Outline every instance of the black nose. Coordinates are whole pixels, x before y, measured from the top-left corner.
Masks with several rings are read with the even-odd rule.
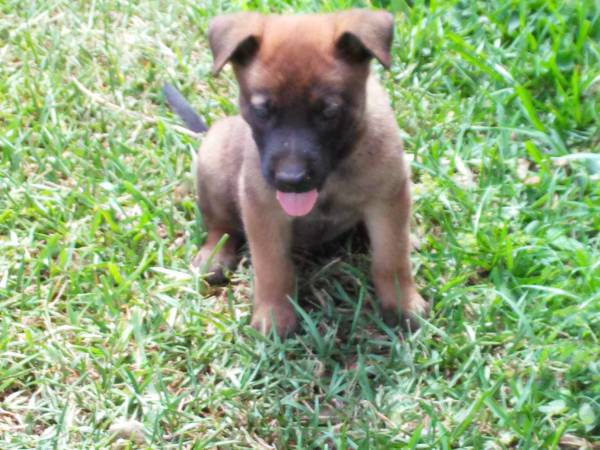
[[[286,167],[279,170],[275,173],[275,184],[277,189],[284,192],[301,192],[310,190],[309,183],[310,179],[305,169],[297,167],[297,168]]]

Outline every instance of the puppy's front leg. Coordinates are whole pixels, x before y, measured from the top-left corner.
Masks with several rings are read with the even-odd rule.
[[[365,220],[372,248],[372,272],[376,292],[379,298],[384,319],[389,323],[396,323],[400,317],[404,324],[413,330],[419,327],[415,316],[426,316],[429,312],[430,306],[418,293],[411,273],[410,250],[410,189],[408,179],[394,198],[390,200],[374,202],[367,208]]]
[[[284,337],[289,334],[295,329],[297,322],[296,316],[288,297],[292,295],[295,287],[295,279],[293,263],[291,257],[292,230],[290,221],[279,211],[273,212],[263,205],[255,204],[253,199],[247,199],[243,202],[242,209],[244,225],[250,250],[251,259],[255,274],[254,285],[254,308],[251,325],[264,334],[268,334],[274,325],[279,336]]]

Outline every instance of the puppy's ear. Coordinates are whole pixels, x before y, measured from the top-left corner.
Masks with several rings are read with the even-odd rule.
[[[238,64],[245,64],[254,56],[258,48],[264,25],[264,16],[257,13],[237,13],[215,17],[210,24],[208,34],[209,43],[213,56],[212,74],[216,75],[228,61]]]
[[[336,49],[340,57],[350,62],[355,63],[367,62],[370,58],[375,57],[385,68],[389,68],[391,63],[391,57],[390,53],[394,27],[393,16],[385,11],[374,11],[357,9],[338,13],[336,19]]]

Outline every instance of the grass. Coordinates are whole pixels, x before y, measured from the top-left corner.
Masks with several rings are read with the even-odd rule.
[[[381,75],[391,96],[412,159],[414,187],[415,272],[424,295],[434,302],[434,315],[416,334],[403,336],[385,326],[374,311],[366,251],[357,238],[343,241],[328,259],[300,255],[302,270],[301,333],[285,342],[262,338],[249,328],[251,269],[246,259],[224,289],[210,289],[187,266],[205,235],[194,203],[190,167],[197,140],[180,132],[159,91],[164,80],[177,85],[209,122],[236,111],[236,87],[229,69],[218,79],[209,78],[211,58],[206,41],[207,20],[220,12],[247,9],[290,12],[339,9],[368,3],[345,0],[190,2],[100,0],[85,2],[3,0],[0,11],[0,448],[337,448],[436,448],[510,449],[599,448],[600,428],[600,9],[596,1],[393,1],[386,7],[398,11],[392,70]]]

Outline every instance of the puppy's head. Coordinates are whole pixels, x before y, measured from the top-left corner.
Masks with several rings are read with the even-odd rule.
[[[365,106],[366,81],[369,73],[369,60],[374,57],[386,67],[390,65],[390,51],[393,29],[393,18],[389,13],[381,11],[353,10],[334,14],[287,16],[266,16],[255,13],[243,13],[220,16],[212,21],[209,31],[209,40],[214,59],[213,73],[218,73],[227,62],[231,62],[240,87],[240,112],[250,126],[260,154],[262,172],[268,184],[274,188],[283,207],[290,215],[302,215],[310,211],[316,200],[316,194],[326,181],[327,176],[349,152],[361,127]]]

